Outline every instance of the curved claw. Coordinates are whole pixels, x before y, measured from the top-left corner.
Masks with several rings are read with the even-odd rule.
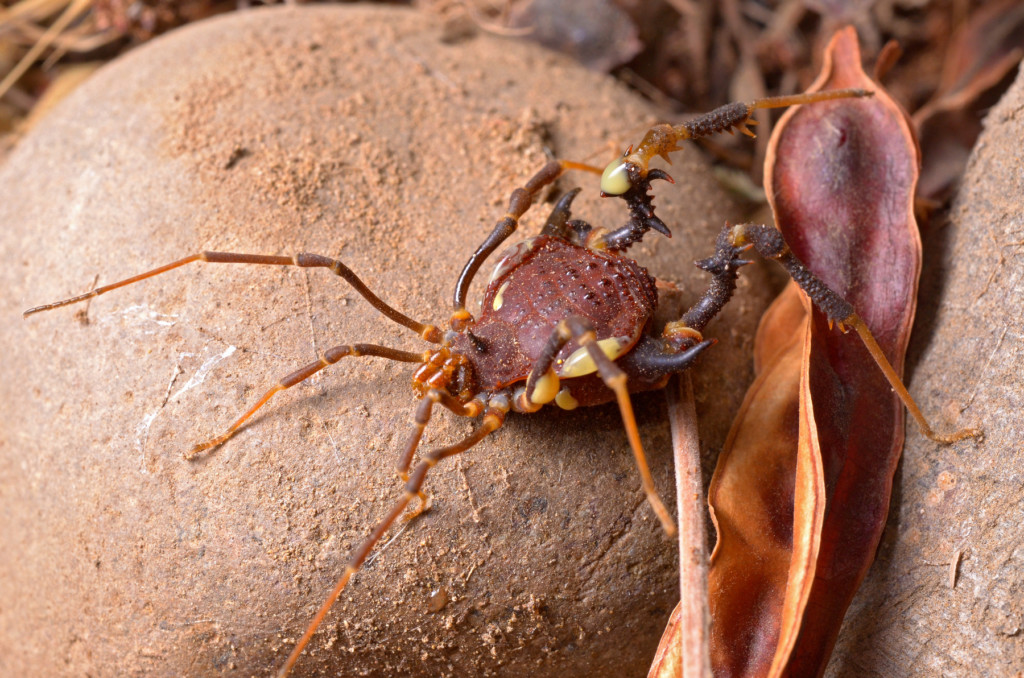
[[[645,219],[645,222],[648,227],[659,232],[667,237],[671,238],[672,236],[671,232],[667,226],[661,219],[656,216],[652,216]]]
[[[659,179],[664,180],[671,184],[675,184],[674,179],[666,172],[660,169],[655,168],[648,171],[647,176],[648,181]]]
[[[627,372],[635,374],[645,374],[649,378],[682,372],[688,368],[697,358],[704,351],[717,343],[717,339],[711,338],[702,341],[681,352],[677,352],[671,347],[671,342],[658,339],[653,339],[638,343],[631,352],[619,360]]]
[[[729,248],[733,251],[720,251],[710,257],[703,259],[694,262],[697,267],[711,274],[719,274],[724,272],[730,267],[738,268],[753,262],[748,259],[741,259],[737,258],[741,251],[739,248]]]
[[[569,216],[571,205],[578,194],[582,191],[582,187],[575,187],[564,194],[558,201],[552,212],[552,214],[565,212],[566,218]]]
[[[568,226],[571,216],[571,207],[572,203],[582,189],[580,187],[576,187],[563,195],[558,201],[551,212],[542,231],[543,235],[551,235],[564,238],[567,238],[571,230]]]

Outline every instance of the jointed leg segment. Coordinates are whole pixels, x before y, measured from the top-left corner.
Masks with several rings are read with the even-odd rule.
[[[538,388],[544,388],[553,397],[552,391],[557,390],[557,381],[554,387],[541,386],[544,379],[554,378],[551,366],[554,358],[569,340],[574,340],[585,349],[595,364],[599,375],[604,382],[615,394],[648,502],[658,517],[667,536],[674,536],[676,532],[675,524],[658,495],[644,453],[629,394],[626,374],[606,355],[598,344],[596,335],[589,320],[578,316],[573,316],[560,322],[546,345],[541,356],[534,365],[528,378],[525,389],[517,396],[515,403],[517,410],[528,412],[535,411],[552,398],[546,396],[538,397]],[[708,342],[689,356],[690,360],[712,342]]]
[[[507,402],[493,398],[484,415],[481,425],[470,435],[456,444],[431,451],[414,469],[405,485],[403,495],[391,510],[354,553],[336,586],[321,607],[292,651],[278,675],[282,678],[288,675],[295,663],[352,576],[359,570],[374,547],[403,512],[414,497],[421,495],[423,483],[427,474],[440,460],[464,452],[502,426],[508,408]]]
[[[642,177],[646,175],[649,161],[655,156],[660,156],[669,161],[668,154],[680,150],[679,142],[708,136],[717,133],[736,129],[750,136],[755,136],[746,125],[753,123],[751,116],[755,110],[786,107],[835,99],[871,96],[872,92],[861,89],[840,89],[765,98],[746,103],[739,102],[724,105],[698,117],[674,126],[665,124],[651,128],[637,147],[626,154],[625,161],[640,168]]]
[[[982,434],[978,429],[964,429],[946,434],[936,433],[928,422],[864,322],[855,312],[851,304],[830,288],[807,268],[792,252],[778,229],[764,224],[740,224],[735,226],[726,226],[719,238],[727,237],[735,247],[751,244],[763,257],[778,261],[817,307],[826,315],[830,324],[835,323],[843,333],[850,327],[856,331],[870,354],[925,436],[938,442],[949,443]]]
[[[545,187],[555,182],[565,171],[574,169],[600,174],[601,169],[581,163],[562,160],[555,160],[548,163],[529,180],[523,187],[515,189],[511,194],[507,213],[497,224],[491,233],[468,260],[457,281],[453,304],[454,309],[451,321],[453,329],[465,329],[472,317],[465,307],[468,290],[473,278],[487,257],[495,251],[501,244],[517,230],[520,219],[532,205],[538,193]]]
[[[457,415],[470,418],[475,418],[483,412],[485,405],[479,400],[473,400],[468,403],[464,404],[446,392],[437,388],[427,391],[417,408],[414,417],[413,430],[406,442],[397,466],[397,472],[403,482],[409,482],[409,470],[415,453],[420,443],[422,435],[432,415],[434,405],[439,403]],[[418,493],[420,504],[415,513],[409,516],[410,520],[429,509],[429,498],[421,489]]]
[[[434,405],[438,403],[457,415],[474,419],[482,413],[484,405],[477,399],[464,404],[443,390],[435,388],[429,390],[420,402],[415,412],[412,432],[407,440],[397,466],[397,471],[403,482],[408,481],[408,472],[415,452],[418,447],[423,433],[432,415]]]
[[[666,534],[673,538],[677,532],[675,524],[656,491],[643,449],[629,394],[626,375],[598,346],[596,336],[588,321],[578,317],[573,317],[564,321],[572,336],[588,353],[597,366],[599,375],[608,387],[614,392],[640,475],[647,500],[658,517]]]
[[[318,361],[308,364],[283,378],[263,395],[258,402],[241,416],[222,434],[208,441],[194,446],[186,456],[190,458],[200,452],[211,449],[225,442],[258,410],[269,401],[272,396],[301,382],[328,366],[337,362],[344,357],[376,356],[403,362],[418,363],[423,361],[426,356],[422,353],[409,352],[371,344],[354,344],[338,346],[328,349]]]
[[[90,292],[60,301],[29,309],[22,315],[27,316],[89,299],[105,293],[166,272],[193,262],[251,264],[328,268],[334,273],[345,280],[378,311],[395,322],[415,331],[425,340],[435,343],[441,343],[442,334],[435,326],[418,322],[393,308],[378,297],[341,261],[320,255],[307,253],[300,253],[294,256],[264,255],[207,251],[191,255],[171,263],[118,282],[97,288]]]

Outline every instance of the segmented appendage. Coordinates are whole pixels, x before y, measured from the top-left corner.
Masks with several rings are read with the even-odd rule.
[[[750,118],[754,111],[760,109],[779,108],[844,98],[856,98],[870,96],[874,93],[863,89],[841,89],[759,99],[748,103],[738,102],[727,104],[679,125],[660,124],[650,128],[639,145],[608,165],[602,174],[601,191],[608,195],[624,195],[633,185],[630,175],[646,178],[650,160],[657,155],[669,161],[669,154],[680,149],[679,143],[686,140],[695,139],[721,132],[738,130],[750,136],[755,135],[747,126],[756,123]],[[635,169],[631,172],[628,168],[630,164]]]

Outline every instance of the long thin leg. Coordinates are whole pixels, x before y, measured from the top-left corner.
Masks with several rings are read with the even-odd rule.
[[[757,123],[750,118],[755,110],[793,106],[837,99],[871,96],[873,92],[861,89],[840,89],[765,98],[746,103],[738,102],[724,105],[698,117],[675,126],[665,123],[650,128],[636,148],[631,146],[623,155],[608,165],[603,171],[600,186],[603,195],[621,196],[630,200],[632,210],[636,201],[649,188],[648,179],[667,177],[663,172],[658,177],[653,173],[659,170],[648,171],[650,160],[657,155],[670,162],[669,154],[682,149],[680,142],[708,136],[720,132],[738,130],[750,136],[755,136],[747,125]],[[640,221],[648,228],[659,229],[660,222],[652,219],[653,210],[649,216],[642,215]]]
[[[515,189],[510,196],[508,211],[485,240],[466,263],[457,282],[453,302],[454,309],[451,321],[453,329],[465,329],[473,318],[465,307],[467,293],[472,280],[487,257],[515,232],[519,224],[519,220],[531,206],[539,191],[554,182],[567,170],[575,169],[600,174],[601,169],[581,163],[562,160],[555,160],[548,163],[520,188]]]
[[[278,674],[278,678],[286,677],[352,576],[358,571],[374,547],[403,512],[414,497],[419,496],[426,474],[442,459],[467,451],[501,426],[508,410],[508,400],[500,397],[491,400],[479,428],[463,440],[453,445],[431,451],[416,466],[404,488],[404,493],[388,514],[378,524],[352,555],[346,568],[334,589],[315,615]]]
[[[757,124],[750,117],[755,110],[780,108],[845,98],[871,96],[873,92],[862,89],[838,89],[763,98],[747,103],[740,102],[724,105],[698,117],[684,122],[673,128],[678,140],[694,139],[725,131],[736,129],[750,136],[754,136],[753,132],[746,127],[747,124]]]
[[[376,356],[403,362],[418,363],[424,361],[427,355],[423,353],[414,353],[371,344],[353,344],[338,346],[328,349],[318,361],[308,364],[283,378],[260,398],[258,402],[242,415],[222,434],[203,443],[195,445],[185,457],[190,458],[203,451],[211,449],[225,442],[258,410],[269,401],[272,396],[301,382],[328,366],[337,362],[344,357]]]
[[[724,105],[700,116],[677,125],[660,125],[650,129],[635,150],[627,155],[626,160],[640,167],[644,175],[647,170],[649,160],[656,155],[668,160],[668,154],[681,149],[679,142],[709,136],[716,133],[737,129],[750,136],[755,136],[747,127],[755,110],[762,109],[779,108],[845,98],[870,97],[874,92],[862,89],[839,89],[798,94],[794,95],[764,98],[745,103],[739,102]]]
[[[439,403],[457,415],[469,418],[477,418],[484,410],[485,404],[480,400],[473,400],[464,404],[446,392],[439,389],[430,389],[424,396],[416,410],[413,423],[413,429],[406,442],[397,465],[397,472],[403,482],[409,482],[409,470],[414,454],[420,443],[422,435],[431,417],[434,405]],[[429,498],[421,489],[418,493],[420,501],[419,507],[408,519],[412,519],[429,509]]]
[[[393,308],[378,297],[341,261],[310,253],[300,253],[294,256],[261,255],[207,251],[195,254],[124,280],[100,287],[81,295],[29,309],[23,313],[24,317],[37,313],[79,302],[169,271],[194,262],[274,265],[327,268],[347,282],[377,310],[395,322],[415,331],[423,338],[434,343],[442,342],[442,333],[435,326],[418,322]]]
[[[674,522],[657,493],[644,453],[628,390],[626,374],[598,347],[596,335],[588,321],[578,317],[571,317],[564,322],[572,336],[588,353],[598,368],[598,373],[606,385],[615,393],[619,408],[641,478],[644,490],[649,503],[661,522],[664,530],[669,537],[674,537],[677,531]]]
[[[851,327],[856,331],[874,360],[925,436],[937,442],[948,443],[981,435],[981,431],[977,429],[964,429],[950,433],[936,433],[930,425],[881,349],[864,321],[856,314],[851,304],[830,288],[816,276],[793,254],[780,231],[772,226],[747,223],[725,228],[723,234],[728,234],[736,247],[749,243],[764,257],[779,262],[818,308],[826,315],[830,323],[837,323],[842,332]]]
[[[543,404],[553,399],[558,389],[558,378],[551,369],[552,360],[571,338],[587,351],[597,368],[598,373],[604,382],[615,394],[623,421],[648,502],[661,522],[664,530],[669,537],[674,536],[676,532],[675,524],[658,495],[653,482],[642,446],[629,395],[626,374],[606,355],[598,344],[596,335],[589,320],[578,316],[572,316],[560,322],[553,332],[541,355],[532,368],[524,389],[516,397],[514,404],[518,411],[530,412],[538,410]],[[690,361],[712,341],[696,349],[689,357]]]
[[[415,452],[419,445],[423,433],[432,415],[432,411],[435,404],[440,404],[455,414],[462,417],[475,418],[483,412],[484,404],[477,399],[464,404],[443,390],[437,389],[430,389],[424,396],[416,410],[413,422],[413,430],[406,442],[397,465],[397,471],[403,482],[408,481],[408,472]]]

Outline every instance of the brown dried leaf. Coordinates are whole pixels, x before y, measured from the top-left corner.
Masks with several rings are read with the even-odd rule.
[[[770,148],[766,185],[777,223],[795,253],[828,284],[854,305],[897,371],[901,371],[915,309],[921,245],[912,209],[920,157],[904,111],[862,70],[856,33],[850,27],[837,33],[828,47],[823,73],[811,89],[862,87],[876,91],[871,100],[842,101],[790,111],[778,126]],[[802,408],[812,410],[816,432],[808,431],[820,446],[826,508],[814,576],[800,617],[784,616],[784,630],[772,674],[816,675],[823,671],[849,602],[873,559],[888,510],[892,477],[903,443],[903,408],[862,343],[830,330],[824,315],[814,312],[802,365]],[[794,640],[792,655],[786,662],[787,640]],[[790,591],[795,575],[805,574],[790,569]],[[801,532],[797,513],[794,533]]]
[[[680,678],[685,675],[683,670],[682,647],[683,649],[682,639],[685,626],[682,619],[682,601],[674,609],[667,624],[648,674],[648,678]]]
[[[777,356],[790,342],[795,328],[800,326],[806,313],[799,287],[791,281],[764,313],[759,324],[754,346],[754,365],[755,373],[760,373],[765,366],[774,361]]]
[[[722,452],[709,491],[709,501],[718,535],[709,576],[709,593],[712,618],[711,655],[716,675],[762,675],[770,664],[775,653],[793,543],[793,514],[799,431],[800,367],[806,335],[806,320],[803,327],[790,333],[790,341],[760,373],[749,390]]]
[[[932,99],[913,115],[914,126],[920,139],[925,161],[919,189],[921,196],[932,199],[941,197],[961,176],[981,128],[979,113],[970,109],[985,93],[1004,81],[1024,56],[1024,5],[1017,0],[1005,0],[980,7],[956,33],[947,52],[940,83]]]
[[[755,350],[759,374],[742,407],[719,461],[708,497],[719,534],[709,578],[712,618],[712,660],[717,676],[816,675],[823,670],[849,601],[872,559],[887,511],[892,473],[902,445],[903,411],[868,353],[856,338],[832,332],[822,314],[800,312],[794,291],[787,291],[763,319]],[[766,163],[766,186],[777,222],[797,256],[856,307],[897,370],[901,368],[916,298],[921,249],[911,207],[917,176],[917,151],[904,114],[863,71],[854,29],[839,31],[827,49],[823,72],[812,89],[863,87],[877,92],[870,100],[842,100],[790,110],[775,129]]]
[[[943,68],[940,84],[932,100],[914,114],[914,123],[919,126],[937,112],[964,108],[984,92],[1002,80],[1020,61],[1024,52],[1024,5],[1017,0],[1003,0],[979,8],[953,37]]]

